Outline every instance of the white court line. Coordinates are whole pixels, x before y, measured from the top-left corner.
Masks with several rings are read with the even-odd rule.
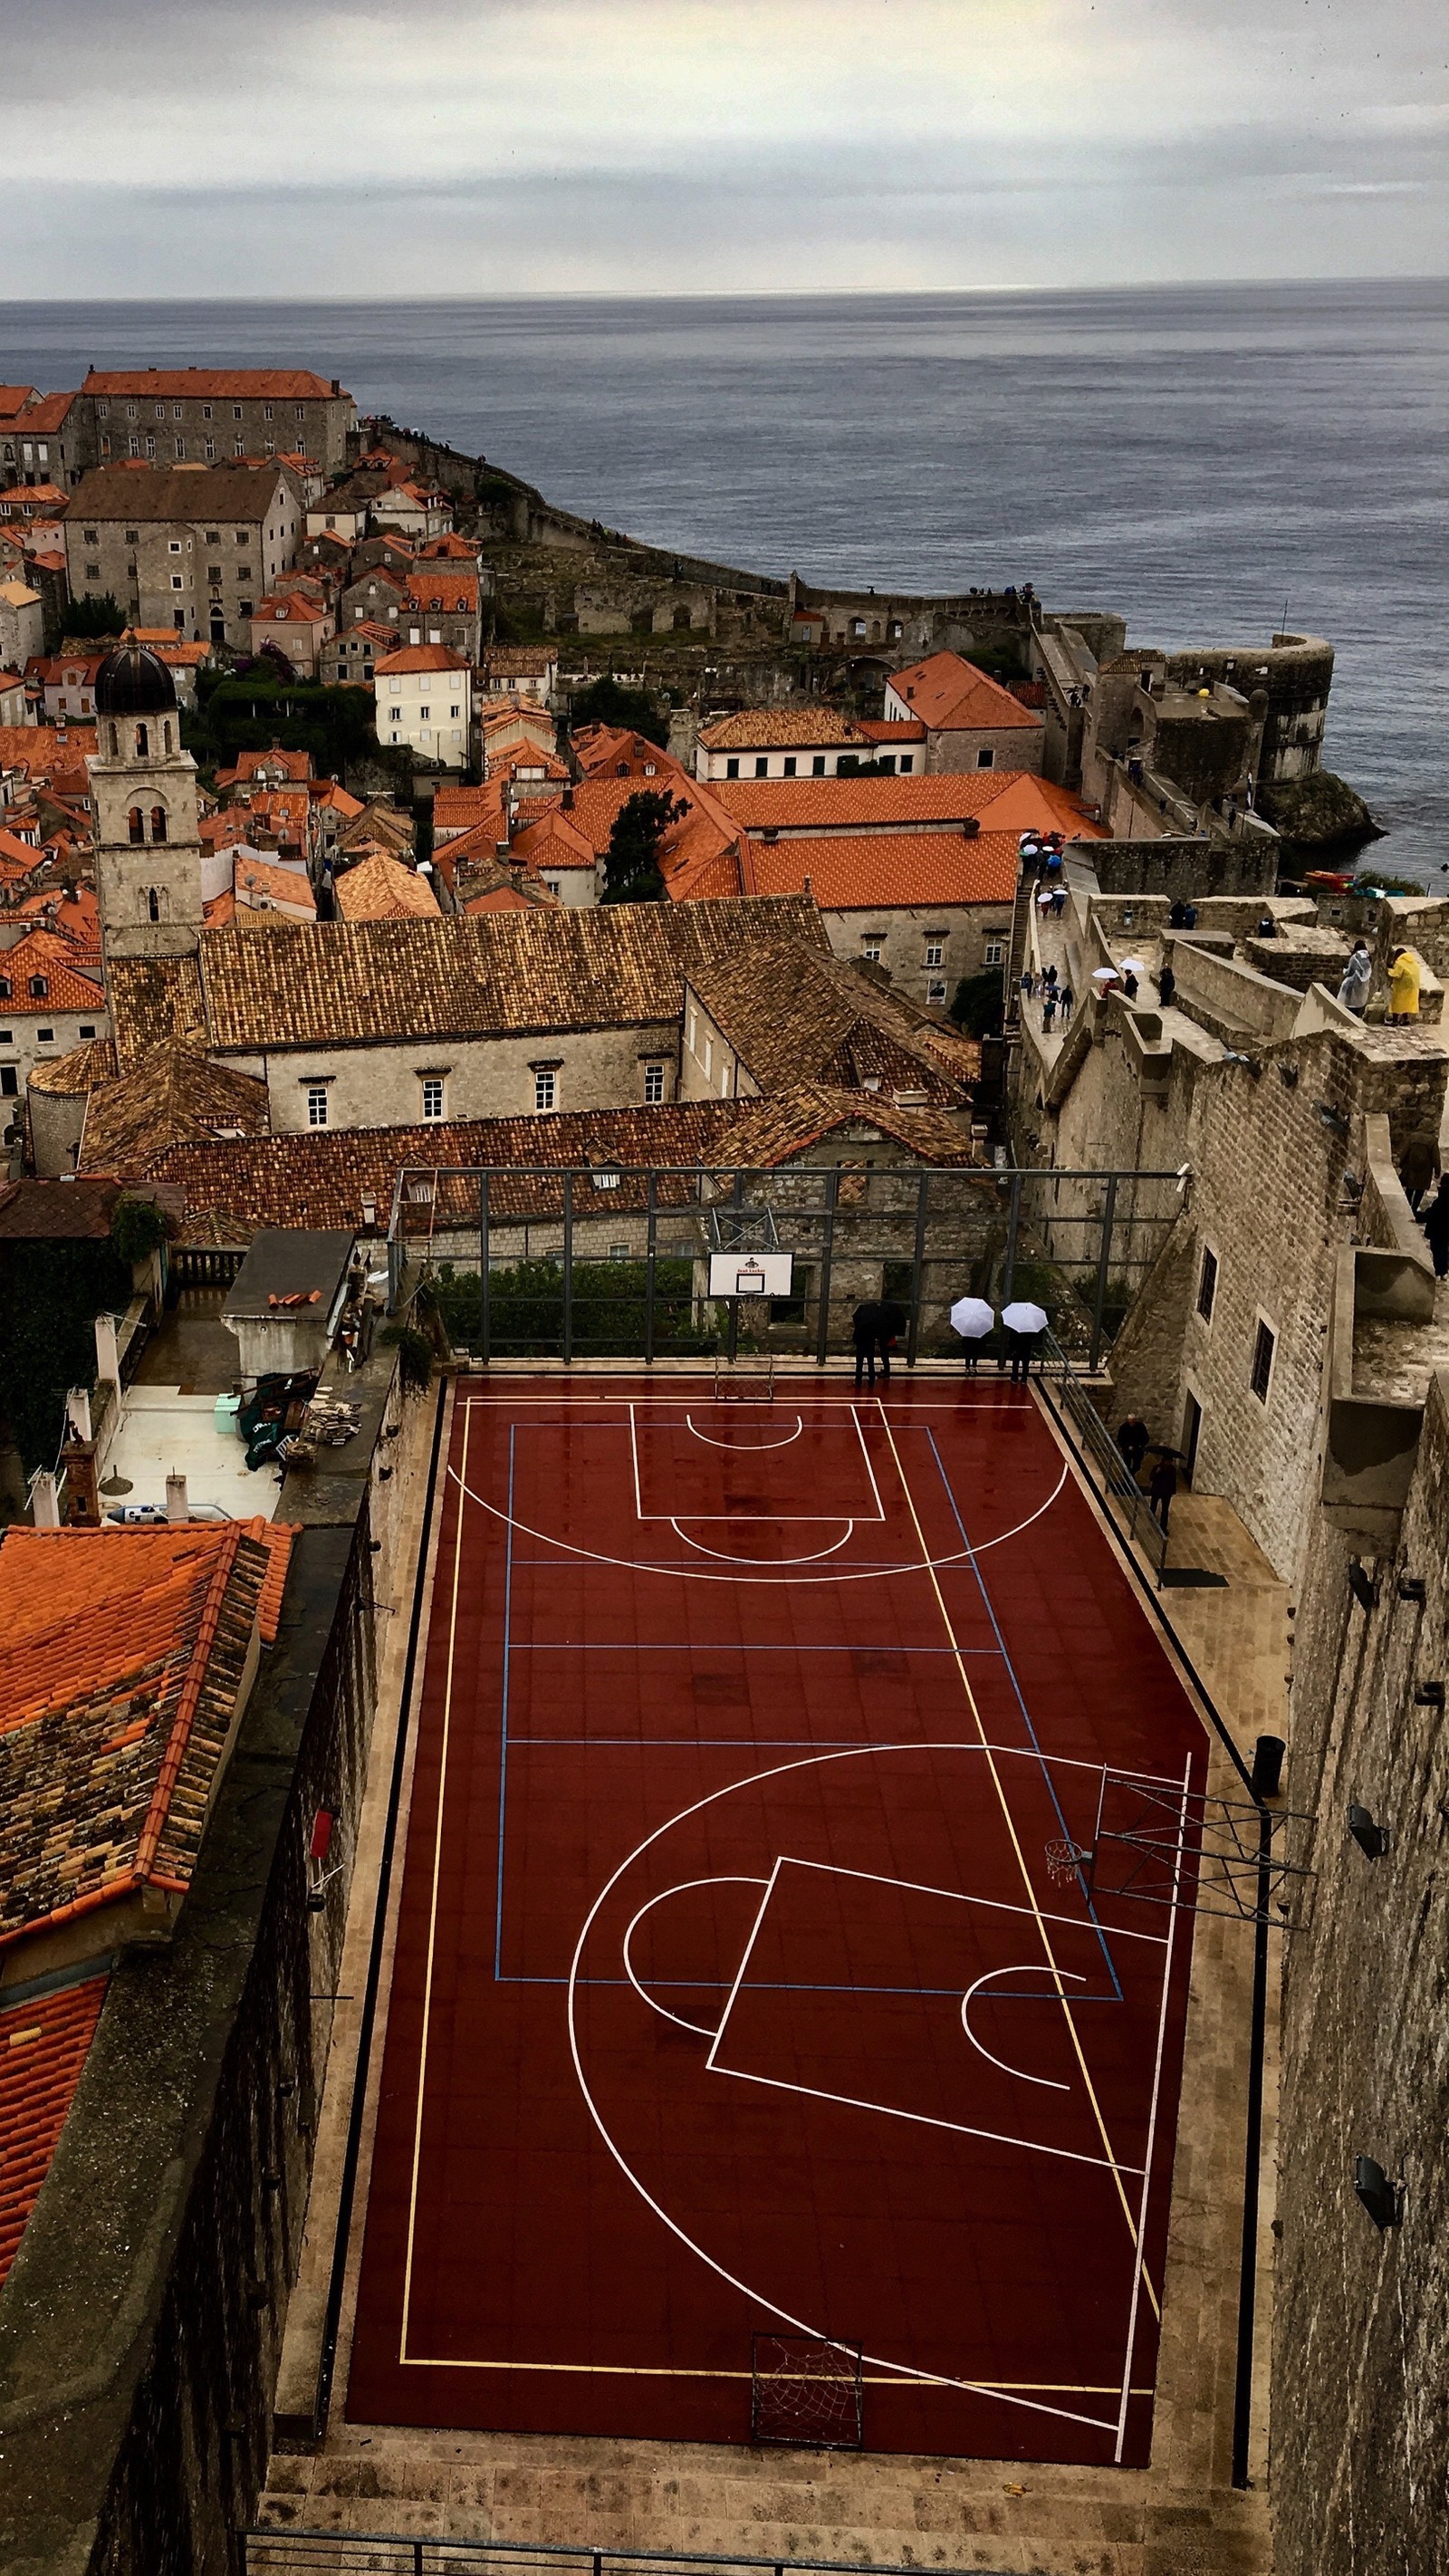
[[[804,1427],[803,1416],[796,1414],[796,1428],[782,1440],[746,1444],[715,1439],[701,1431],[690,1414],[686,1413],[685,1424],[695,1437],[704,1444],[735,1455],[746,1457],[779,1449],[789,1445],[802,1436]]]
[[[730,1552],[716,1550],[690,1537],[678,1518],[671,1518],[671,1525],[684,1543],[722,1562],[734,1565],[753,1566],[770,1564],[786,1566],[816,1562],[847,1544],[857,1526],[853,1520],[846,1521],[840,1537],[829,1545],[810,1552],[790,1557],[760,1560],[737,1556]],[[758,1525],[766,1526],[762,1520]]]
[[[866,1442],[858,1408],[853,1403],[851,1409],[864,1461],[877,1508],[876,1517],[884,1525],[886,1514]]]
[[[542,1530],[498,1508],[466,1483],[450,1463],[447,1472],[475,1504],[494,1519],[548,1546],[588,1562],[618,1568],[636,1574],[656,1574],[686,1581],[732,1583],[772,1581],[766,1574],[713,1574],[704,1569],[664,1562],[621,1558],[601,1550],[586,1548]],[[1069,1480],[1069,1462],[1064,1458],[1058,1480],[1044,1502],[1016,1526],[974,1546],[933,1559],[921,1557],[894,1564],[814,1576],[785,1575],[780,1581],[801,1584],[845,1584],[934,1571],[963,1564],[1020,1535],[1050,1511]]]
[[[1029,1916],[1034,1921],[1053,1921],[1094,1934],[1092,1920],[1044,1911],[1029,1885],[1028,1893],[1032,1900],[1028,1905],[1012,1905],[1006,1900],[995,1900],[970,1892],[944,1888],[883,1873],[858,1870],[842,1865],[786,1855],[782,1856],[791,1866],[815,1870],[833,1877],[850,1878],[939,1897],[951,1902],[982,1906]],[[1006,1750],[967,1740],[956,1748],[973,1753]],[[1133,1932],[1122,1935],[1162,1946],[1167,1936]],[[1038,1761],[1042,1758],[1029,1748],[1017,1748],[1023,1757]],[[854,1748],[863,1751],[904,1749],[899,1747],[870,1747]],[[1046,1973],[1045,1963],[1038,1963],[1040,1972]],[[1096,1765],[1073,1766],[1096,1769]]]
[[[752,1875],[720,1874],[677,1884],[649,1899],[636,1912],[625,1932],[622,1947],[623,1962],[629,1981],[642,2000],[663,2017],[689,2032],[711,2039],[717,2035],[712,2027],[696,2024],[666,2008],[649,1994],[635,1973],[632,1963],[630,1946],[635,1929],[646,1914],[669,1898],[695,1888],[727,1883],[767,1886],[768,1882]]]
[[[1184,1766],[1179,1828],[1166,1947],[1147,2138],[1126,2351],[1114,2458],[1120,2463],[1124,2449],[1130,2383],[1140,2309],[1148,2202],[1150,2191],[1156,2126],[1158,2116],[1174,1943],[1178,1911],[1177,1899],[1183,1863],[1192,1762],[1190,1754]]]
[[[750,2286],[704,2250],[664,2209],[627,2162],[603,2119],[585,2076],[577,2025],[577,2000],[582,1956],[595,1922],[613,1890],[638,1859],[674,1827],[742,1788],[805,1768],[886,1751],[977,1750],[975,1746],[956,1742],[925,1746],[865,1747],[807,1757],[728,1784],[686,1807],[651,1831],[620,1863],[598,1893],[581,1927],[570,1968],[567,2001],[569,2047],[576,2077],[589,2115],[624,2178],[670,2233],[731,2288],[797,2332],[832,2345],[837,2340]],[[923,2370],[873,2354],[861,2354],[865,2363],[915,2384],[951,2387],[1110,2433],[1114,2428],[1111,2421],[1013,2393],[999,2386]]]
[[[680,1515],[643,1513],[635,1404],[631,1401],[628,1407],[637,1521],[641,1524],[668,1521],[677,1529],[680,1518],[702,1525],[728,1524],[743,1520],[772,1525],[836,1525],[848,1516],[842,1513],[748,1512],[687,1513]],[[803,1430],[803,1419],[797,1415],[797,1432],[782,1441],[740,1447],[730,1442],[711,1441],[707,1444],[745,1458],[788,1446]],[[876,1505],[873,1517],[883,1524],[886,1517],[855,1407],[849,1408],[865,1462],[867,1475]],[[701,1441],[708,1437],[698,1432],[687,1412],[683,1423]],[[873,1515],[855,1514],[856,1520],[869,1520]]]
[[[1005,1975],[1022,1973],[1033,1974],[1049,1973],[1044,1962],[1029,1962],[987,1971],[968,1988],[962,1999],[960,2015],[966,2037],[979,2053],[1000,2070],[1020,2079],[1063,2091],[1071,2089],[1065,2082],[1036,2075],[1003,2061],[981,2043],[970,2026],[969,2009],[972,1998],[982,1987]],[[1080,1972],[1058,1971],[1076,1982],[1087,1982]]]

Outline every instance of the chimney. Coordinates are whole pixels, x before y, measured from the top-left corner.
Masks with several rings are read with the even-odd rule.
[[[183,1523],[189,1520],[189,1510],[187,1480],[185,1475],[173,1471],[168,1473],[166,1480],[166,1516],[168,1523]]]
[[[93,1436],[89,1389],[82,1387],[72,1387],[66,1395],[66,1412],[69,1435],[78,1441],[89,1442]]]
[[[562,791],[560,798],[560,808],[564,811],[572,810],[574,803],[574,791],[572,785],[567,785]]]
[[[61,1526],[56,1480],[52,1470],[38,1470],[34,1478],[31,1489],[32,1516],[35,1528],[55,1529]]]
[[[119,1388],[119,1369],[115,1320],[109,1313],[102,1313],[95,1318],[94,1327],[98,1381],[111,1383]]]

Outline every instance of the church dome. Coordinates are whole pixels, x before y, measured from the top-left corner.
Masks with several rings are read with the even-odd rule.
[[[177,700],[172,672],[158,657],[129,634],[102,661],[97,670],[93,695],[98,716],[142,717],[175,711]]]

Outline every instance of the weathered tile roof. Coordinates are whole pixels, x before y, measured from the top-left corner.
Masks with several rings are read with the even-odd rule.
[[[479,583],[476,571],[429,570],[409,576],[406,587],[408,600],[415,609],[457,613],[476,611],[479,598]]]
[[[157,1176],[186,1197],[183,1243],[237,1242],[268,1226],[343,1228],[365,1223],[364,1199],[385,1228],[400,1172],[514,1167],[546,1174],[587,1164],[621,1174],[619,1185],[604,1192],[582,1183],[575,1195],[580,1216],[645,1206],[648,1167],[730,1167],[740,1158],[762,1167],[791,1158],[834,1127],[868,1122],[926,1160],[955,1163],[974,1159],[968,1140],[939,1108],[905,1109],[882,1096],[815,1083],[767,1098],[667,1104],[623,1110],[438,1123],[381,1129],[276,1134],[228,1146],[201,1143],[176,1147],[164,1157]],[[412,1231],[477,1220],[477,1184],[439,1180],[405,1212]],[[563,1201],[558,1181],[540,1178],[494,1182],[489,1207],[499,1221],[558,1213]],[[684,1204],[690,1184],[659,1183],[660,1204]]]
[[[830,706],[818,705],[810,707],[780,707],[738,711],[700,729],[699,743],[708,751],[764,751],[802,746],[864,746],[867,738],[855,723]]]
[[[116,464],[91,468],[67,500],[65,514],[68,523],[95,521],[199,523],[212,520],[264,523],[271,510],[283,471],[270,460],[265,468],[242,463],[173,471]]]
[[[483,785],[439,785],[434,793],[432,813],[435,837],[439,832],[456,834],[468,831],[479,822],[498,814],[499,797]]]
[[[159,1157],[172,1145],[237,1130],[246,1135],[266,1134],[269,1122],[266,1084],[212,1063],[200,1052],[172,1039],[154,1049],[121,1078],[90,1092],[77,1167],[78,1171],[129,1180],[149,1178]]]
[[[971,838],[946,831],[785,836],[770,842],[750,841],[744,864],[753,891],[764,894],[807,890],[824,911],[1012,903],[1018,878],[1018,836],[1012,831],[983,831]]]
[[[242,1051],[501,1032],[656,1023],[678,1016],[681,974],[713,957],[793,934],[825,945],[814,907],[796,895],[758,901],[683,905],[641,904],[595,909],[446,917],[431,921],[299,924],[284,941],[261,943],[234,928],[202,931],[200,962],[209,1045]],[[118,1046],[123,1002],[116,991]]]
[[[956,653],[945,650],[892,674],[889,686],[933,730],[1004,730],[1012,727],[1040,731],[1042,718],[1021,705],[1000,683]]]
[[[726,954],[689,974],[688,984],[765,1092],[785,1089],[803,1080],[849,1089],[875,1079],[895,1090],[924,1090],[938,1102],[961,1103],[979,1068],[978,1050],[947,1023],[915,1008],[845,962],[795,940],[741,958]]]
[[[15,1241],[44,1241],[66,1239],[108,1239],[113,1209],[120,1193],[118,1185],[110,1178],[95,1178],[85,1182],[31,1179],[0,1181],[0,1239]]]
[[[189,367],[177,369],[149,369],[122,371],[88,370],[81,390],[91,394],[126,396],[180,397],[186,395],[232,399],[352,399],[313,371],[296,369],[220,369]]]
[[[0,2011],[0,2284],[6,2277],[52,2160],[97,2027],[108,1984],[106,1974],[93,1974],[77,1982]]]
[[[973,772],[957,775],[859,776],[840,778],[715,782],[712,793],[736,825],[753,834],[769,830],[879,830],[885,828],[936,828],[983,815],[1015,773]]]
[[[117,1067],[114,1042],[110,1039],[98,1039],[83,1043],[60,1058],[39,1066],[30,1074],[27,1088],[55,1096],[82,1097],[115,1080]]]
[[[197,957],[112,960],[108,969],[108,988],[118,1065],[123,1074],[156,1045],[173,1038],[204,1043],[206,1019]]]
[[[438,917],[440,908],[429,879],[381,850],[337,875],[334,888],[338,916],[351,923]]]
[[[278,1554],[283,1575],[293,1532],[256,1519],[248,1524],[50,1531],[11,1527],[0,1548],[0,1945],[151,1884],[181,1893],[190,1882],[254,1630],[275,1635],[278,1588],[266,1580]]]

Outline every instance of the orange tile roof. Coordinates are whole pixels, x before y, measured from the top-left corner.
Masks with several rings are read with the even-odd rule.
[[[506,751],[494,755],[486,761],[486,775],[490,781],[496,777],[506,780],[520,779],[526,783],[529,778],[567,782],[570,775],[567,765],[555,754],[538,745],[526,743],[511,745]]]
[[[60,392],[46,395],[29,406],[25,413],[23,426],[26,435],[57,433],[65,426],[72,406],[78,397],[72,392]]]
[[[1070,792],[1025,771],[993,770],[941,775],[744,781],[713,784],[709,792],[733,821],[753,836],[766,831],[859,832],[937,828],[975,818],[986,828],[1063,830],[1082,837],[1100,836],[1101,829]]]
[[[891,675],[889,686],[933,730],[974,730],[999,731],[1014,727],[1030,731],[1041,731],[1042,718],[1023,707],[1010,691],[957,654],[945,650]]]
[[[550,811],[515,835],[512,850],[536,870],[548,867],[594,870],[598,863],[598,855],[592,842],[568,814]],[[472,856],[461,848],[461,844],[452,844],[455,858]]]
[[[447,647],[430,645],[403,648],[377,660],[374,674],[450,672],[466,672],[471,668],[466,658]]]
[[[469,831],[479,823],[496,817],[501,809],[501,797],[490,787],[477,785],[457,786],[439,784],[432,803],[434,831],[458,832]]]
[[[80,1981],[0,2011],[0,2284],[6,2277],[52,2161],[97,2026],[109,1979],[106,1974],[93,1974]]]
[[[1010,831],[986,831],[971,838],[951,833],[801,836],[750,844],[746,857],[748,891],[762,895],[809,891],[823,911],[978,904],[1009,905],[1014,897],[1018,873],[1017,835]]]
[[[406,586],[408,600],[418,610],[460,613],[476,611],[478,604],[479,588],[476,574],[446,571],[430,571],[409,576]]]
[[[927,728],[920,719],[859,719],[858,730],[868,742],[884,747],[895,743],[918,742],[926,739]]]
[[[181,1894],[189,1884],[245,1667],[251,1628],[272,1636],[294,1530],[259,1519],[216,1527],[195,1522],[162,1527],[41,1530],[11,1526],[0,1545],[0,1854],[0,1945],[128,1894],[148,1883]]]
[[[455,531],[449,531],[423,545],[417,550],[419,560],[434,561],[468,561],[477,565],[481,550],[478,540],[469,540]]]
[[[0,983],[9,983],[10,993],[0,995],[6,1013],[43,1018],[58,1011],[96,1014],[106,1010],[106,995],[100,984],[75,970],[70,944],[44,930],[34,930],[0,955]],[[43,982],[45,991],[35,996],[29,989],[32,980]]]
[[[342,919],[375,921],[438,916],[440,908],[429,879],[381,850],[337,875],[334,890],[338,913]]]
[[[309,751],[274,746],[268,750],[244,749],[237,754],[234,768],[218,773],[218,785],[226,785],[254,780],[266,773],[275,773],[282,779],[296,783],[308,782],[312,776],[312,760]]]
[[[30,386],[4,385],[0,387],[0,420],[11,421],[26,410],[37,390]]]
[[[12,727],[0,726],[0,767],[23,767],[31,777],[52,775],[57,768],[81,762],[87,754],[96,754],[98,747],[95,726],[68,724],[63,736],[58,728],[47,725]]]
[[[204,925],[209,928],[221,928],[233,924],[237,915],[234,888],[225,888],[219,895],[203,903],[203,915]]]
[[[857,725],[834,708],[824,705],[805,707],[784,707],[741,710],[702,728],[697,738],[708,751],[763,750],[808,745],[858,745],[865,739]]]
[[[264,622],[302,624],[318,624],[329,620],[331,612],[321,601],[293,591],[264,598],[253,612],[252,623]]]
[[[589,777],[623,773],[637,777],[649,771],[662,777],[667,773],[684,778],[689,775],[668,751],[630,729],[600,725],[583,728],[573,736],[573,748],[582,771]]]
[[[297,872],[269,864],[265,860],[238,858],[234,866],[234,892],[239,900],[251,899],[254,907],[263,900],[272,908],[280,907],[295,912],[300,918],[315,919],[315,904],[307,878]]]
[[[349,400],[349,396],[336,394],[331,383],[309,370],[265,369],[212,369],[191,367],[170,370],[88,371],[81,390],[102,396],[217,397],[232,399]]]

